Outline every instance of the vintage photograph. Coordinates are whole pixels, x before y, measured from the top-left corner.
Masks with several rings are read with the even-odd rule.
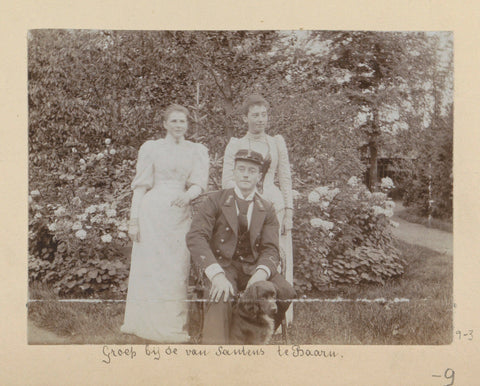
[[[30,345],[122,344],[323,345],[448,345],[453,340],[453,33],[446,31],[325,31],[321,30],[155,31],[42,29],[28,31],[28,337]]]

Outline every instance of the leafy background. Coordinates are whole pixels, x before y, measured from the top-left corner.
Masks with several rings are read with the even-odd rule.
[[[374,193],[382,188],[376,174],[378,157],[396,159],[395,190],[403,201],[423,213],[448,218],[452,216],[452,137],[453,131],[452,82],[452,42],[450,34],[434,33],[239,31],[131,31],[35,30],[28,33],[29,165],[29,279],[51,284],[57,293],[74,296],[85,292],[93,296],[123,296],[126,288],[129,248],[126,229],[131,194],[130,187],[138,149],[144,141],[164,136],[160,115],[166,106],[174,102],[187,106],[191,112],[188,138],[208,145],[211,159],[210,189],[219,188],[223,151],[230,137],[243,135],[244,130],[237,107],[247,93],[261,92],[271,103],[269,134],[283,134],[287,143],[292,166],[294,188],[300,193],[296,203],[294,242],[296,254],[295,274],[298,288],[303,291],[321,286],[362,280],[381,282],[402,272],[402,263],[392,245],[388,216],[371,208],[387,206],[387,197],[376,203],[354,189],[366,191],[359,183],[356,188],[346,183],[355,175]],[[330,201],[328,210],[308,200],[309,193],[320,187],[341,192]],[[312,217],[334,223],[334,238],[324,233]],[[357,265],[368,261],[368,270]]]

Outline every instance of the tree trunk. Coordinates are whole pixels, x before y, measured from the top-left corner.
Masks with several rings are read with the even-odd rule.
[[[225,101],[226,123],[225,132],[228,142],[234,133],[233,120],[234,109],[233,100],[233,94],[231,86],[231,82],[228,76],[225,79],[223,93],[225,97]]]
[[[370,159],[369,182],[369,189],[372,191],[376,191],[377,181],[377,173],[378,175],[377,168],[378,150],[376,141],[372,140],[369,144]]]

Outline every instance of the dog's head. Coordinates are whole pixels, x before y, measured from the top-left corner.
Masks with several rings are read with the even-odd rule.
[[[271,317],[277,312],[276,297],[276,290],[273,284],[268,281],[259,281],[248,287],[239,299],[239,308],[251,317],[256,317],[260,315],[267,315]]]

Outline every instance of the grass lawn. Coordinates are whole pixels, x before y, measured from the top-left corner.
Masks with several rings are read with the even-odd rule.
[[[290,344],[426,344],[431,345],[451,343],[453,335],[453,262],[451,256],[441,254],[421,247],[399,242],[399,246],[408,262],[404,275],[383,285],[368,285],[344,286],[310,294],[309,298],[320,299],[316,302],[298,302],[294,304],[294,320],[288,331]],[[56,333],[69,343],[76,344],[144,344],[148,341],[118,331],[123,321],[124,303],[69,303],[54,301],[59,298],[49,289],[38,285],[30,288],[30,298],[53,301],[28,303],[28,318],[37,326]],[[348,299],[407,298],[410,302],[390,303],[336,302],[320,301],[338,297]],[[280,336],[275,336],[271,344],[282,344]],[[30,341],[41,342],[40,336]]]

